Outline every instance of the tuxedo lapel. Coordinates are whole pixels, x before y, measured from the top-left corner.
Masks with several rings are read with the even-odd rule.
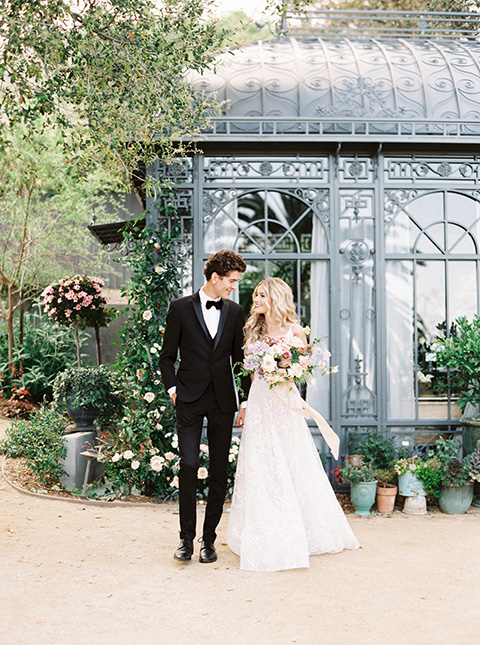
[[[222,309],[221,307],[221,312],[218,326],[217,331],[214,342],[214,351],[218,344],[225,325],[226,320],[228,313],[229,305],[229,301],[224,299]]]
[[[211,337],[207,329],[205,321],[203,317],[201,303],[200,298],[198,290],[193,296],[193,304],[195,312],[202,328],[204,332],[210,341]]]

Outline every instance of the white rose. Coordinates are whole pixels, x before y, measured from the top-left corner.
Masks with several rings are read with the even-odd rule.
[[[172,440],[172,446],[173,448],[177,448],[178,446],[178,439],[177,435],[175,435]]]
[[[209,454],[209,450],[207,445],[203,444],[201,444],[200,447],[200,451],[206,454]]]
[[[159,472],[163,469],[164,459],[160,456],[153,456],[150,460],[150,465],[153,471]]]
[[[296,363],[290,367],[288,370],[288,376],[291,378],[300,378],[303,374],[303,370],[300,364]]]
[[[134,453],[130,450],[128,450],[123,453],[123,457],[126,459],[132,459],[134,455]]]
[[[150,348],[150,352],[153,354],[157,353],[157,351],[158,351],[156,347],[153,346]]]
[[[174,477],[170,485],[171,486],[177,488],[179,487],[179,480],[178,476],[174,476]]]
[[[137,460],[135,460],[131,462],[131,467],[132,469],[137,470],[139,468],[140,464],[141,463]]]
[[[158,265],[156,265],[154,270],[155,270],[156,273],[160,275],[166,272],[166,269]]]
[[[155,394],[152,392],[146,392],[143,398],[149,403],[151,403],[155,398]]]
[[[168,461],[172,461],[170,460],[174,459],[175,455],[173,452],[169,451],[170,452],[165,453],[164,458]]]
[[[297,348],[301,348],[305,346],[304,341],[303,343],[302,339],[297,336],[292,336],[290,340],[290,345]]]
[[[208,470],[204,467],[200,467],[197,472],[197,475],[199,479],[206,479],[208,475]]]
[[[153,315],[151,311],[149,310],[147,310],[143,312],[142,317],[145,321],[148,321],[152,319]]]
[[[115,453],[113,457],[112,458],[112,462],[116,462],[120,460],[121,459],[121,455],[119,453]]]
[[[267,354],[264,357],[261,364],[262,369],[266,372],[273,372],[276,368],[276,362],[273,356]]]

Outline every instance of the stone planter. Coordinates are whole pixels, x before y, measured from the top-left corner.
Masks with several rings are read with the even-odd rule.
[[[376,499],[377,511],[380,513],[388,513],[393,512],[398,488],[392,484],[388,484],[384,486],[380,486],[378,483],[377,488]]]
[[[403,474],[398,476],[398,490],[399,494],[406,497],[413,496],[425,496],[425,491],[422,482],[411,471],[407,471],[407,472]]]
[[[451,514],[464,514],[469,508],[472,502],[473,496],[473,484],[471,483],[460,487],[442,487],[442,492],[439,501],[440,508],[444,513]]]
[[[72,390],[66,393],[66,403],[67,411],[74,424],[69,426],[68,427],[68,432],[83,432],[87,430],[95,429],[94,421],[100,413],[100,409],[90,406],[85,406],[77,407],[73,405],[75,394]]]
[[[355,508],[355,514],[362,516],[369,516],[371,507],[372,507],[375,501],[377,486],[377,480],[370,482],[360,482],[355,484],[351,484],[351,493],[350,491],[351,500]]]

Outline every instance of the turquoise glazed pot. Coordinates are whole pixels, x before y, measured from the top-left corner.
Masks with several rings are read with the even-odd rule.
[[[362,482],[351,484],[351,490],[350,494],[351,500],[355,508],[355,514],[362,516],[369,516],[371,507],[373,506],[376,496],[377,482],[376,480],[371,482]]]
[[[439,501],[440,508],[444,513],[451,514],[464,514],[469,508],[472,502],[473,496],[473,483],[468,484],[460,487],[442,487],[442,492]]]
[[[403,474],[398,476],[398,491],[400,495],[407,497],[417,495],[425,496],[425,491],[422,482],[411,471],[407,471],[407,472]]]

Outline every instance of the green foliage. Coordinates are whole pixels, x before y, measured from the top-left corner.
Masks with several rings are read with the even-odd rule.
[[[431,498],[437,498],[441,495],[442,481],[442,467],[440,462],[435,456],[423,462],[419,460],[416,465],[415,476],[422,482],[425,492],[426,497]]]
[[[161,156],[186,149],[182,141],[198,132],[205,120],[207,102],[184,83],[182,71],[190,69],[200,71],[212,63],[229,34],[218,28],[216,20],[206,20],[204,14],[207,3],[202,0],[170,0],[160,3],[149,0],[90,0],[79,2],[24,0],[0,4],[0,33],[3,45],[0,52],[0,105],[4,116],[2,130],[15,123],[27,124],[30,129],[39,120],[54,124],[66,133],[64,145],[71,164],[87,166],[97,162],[128,181],[130,173],[141,163],[152,163],[161,150]]]
[[[392,483],[396,480],[396,475],[392,468],[387,469],[375,469],[375,478],[378,482],[380,486],[384,486]]]
[[[359,467],[356,467],[347,462],[343,467],[338,467],[334,472],[336,479],[339,483],[344,483],[355,484],[361,482],[367,482],[376,481],[376,471],[370,464],[366,463]]]
[[[31,399],[40,403],[45,397],[51,401],[53,393],[53,380],[58,373],[73,365],[75,361],[75,342],[71,330],[52,326],[46,316],[42,315],[39,306],[35,306],[31,312],[27,312],[24,317],[23,342],[19,344],[19,321],[17,320],[14,329],[16,342],[13,355],[13,362],[15,378],[12,386],[21,386],[28,389]],[[8,394],[13,390],[9,384],[8,341],[6,331],[0,331],[0,388]]]
[[[163,218],[155,227],[142,230],[131,230],[124,235],[132,251],[126,259],[131,270],[132,276],[123,294],[128,296],[129,302],[127,309],[129,315],[121,332],[121,349],[117,358],[117,368],[126,382],[130,397],[130,410],[126,410],[122,421],[102,436],[104,460],[108,478],[117,490],[134,486],[145,493],[168,499],[175,493],[171,485],[174,475],[172,468],[164,468],[159,472],[151,470],[150,459],[155,456],[162,457],[174,450],[175,411],[171,401],[164,389],[158,365],[158,357],[162,345],[165,321],[170,301],[179,294],[180,287],[176,248],[179,230],[175,211],[168,207],[162,210]],[[129,450],[136,459],[113,459],[115,454],[124,455]],[[138,468],[131,468],[132,461],[139,462]]]
[[[375,469],[388,469],[390,466],[395,456],[395,446],[393,437],[389,435],[388,431],[378,431],[375,429],[367,429],[366,431],[350,433],[348,437],[348,444],[349,454],[359,454],[364,456],[364,460],[370,464]]]
[[[6,437],[0,444],[0,448],[4,454],[13,458],[22,457],[26,459],[27,465],[32,472],[40,477],[41,484],[46,485],[56,481],[65,473],[63,468],[58,461],[66,456],[66,446],[64,442],[65,418],[52,407],[43,407],[29,420],[14,420],[11,425],[6,431]]]
[[[454,325],[455,334],[446,339],[437,339],[436,357],[437,367],[448,369],[451,388],[461,393],[457,402],[463,412],[468,402],[477,407],[480,403],[480,381],[478,377],[480,370],[480,316],[475,315],[470,323],[465,315],[456,319]]]

